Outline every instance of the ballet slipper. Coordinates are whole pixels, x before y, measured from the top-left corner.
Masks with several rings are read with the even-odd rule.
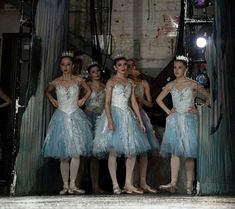
[[[64,182],[63,188],[59,193],[60,195],[64,195],[68,194],[68,183],[66,182]]]
[[[155,189],[150,187],[151,186],[146,186],[148,187],[140,188],[142,189],[144,193],[158,193],[158,190]]]
[[[63,188],[59,193],[60,195],[64,195],[68,194],[68,188]]]
[[[70,187],[68,191],[69,194],[85,194],[85,190],[80,189],[76,187],[71,187],[73,188]]]
[[[187,196],[188,195],[192,195],[193,193],[193,186],[188,186],[186,189]]]
[[[93,193],[96,194],[103,194],[104,193],[104,189],[103,191],[102,189],[98,187],[99,188],[93,188]]]
[[[140,189],[133,186],[126,186],[123,188],[123,192],[129,194],[143,194],[144,193],[143,190]]]
[[[115,187],[114,189],[113,187],[113,194],[114,194],[118,195],[122,193],[121,189],[119,187]]]
[[[162,190],[172,193],[176,193],[177,189],[176,185],[172,183],[170,183],[165,185],[161,185],[160,184],[159,189]]]

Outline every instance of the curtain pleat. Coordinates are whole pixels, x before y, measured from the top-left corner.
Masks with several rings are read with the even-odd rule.
[[[16,159],[15,166],[16,175],[17,179],[16,184],[16,194],[30,194],[52,191],[57,187],[51,182],[54,182],[55,172],[59,177],[59,173],[56,166],[50,165],[51,162],[43,160],[41,153],[41,149],[45,134],[52,111],[52,109],[49,103],[44,96],[44,89],[48,84],[58,73],[58,63],[61,52],[65,48],[67,41],[68,22],[69,12],[69,0],[39,0],[37,7],[35,19],[35,36],[41,40],[41,47],[40,54],[38,54],[38,59],[41,59],[41,66],[35,95],[32,95],[29,99],[27,107],[23,115],[20,130],[20,145],[19,152]],[[53,172],[46,168],[47,166],[51,168],[56,169]]]
[[[235,117],[234,113],[235,101],[234,83],[235,79],[234,60],[235,55],[234,40],[235,34],[233,25],[234,17],[234,2],[227,0],[222,1],[218,0],[215,0],[215,19],[213,36],[209,41],[206,54],[208,73],[211,83],[211,89],[210,89],[212,100],[211,109],[199,108],[200,116],[199,157],[197,162],[198,180],[198,193],[202,195],[207,195],[233,193],[235,192],[235,148],[234,144],[235,138]]]

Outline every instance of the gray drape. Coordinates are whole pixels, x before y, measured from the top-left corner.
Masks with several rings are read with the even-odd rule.
[[[207,48],[208,72],[211,83],[211,90],[212,100],[211,109],[200,108],[200,114],[201,118],[200,125],[200,140],[198,164],[197,168],[198,190],[199,194],[204,195],[231,193],[235,192],[235,130],[235,113],[234,109],[235,105],[235,67],[234,62],[235,52],[234,41],[235,33],[233,20],[234,22],[234,1],[224,0],[225,1],[215,0],[215,22],[213,36],[209,41]]]
[[[51,184],[53,177],[50,172],[50,169],[44,169],[48,162],[43,160],[41,156],[41,149],[45,134],[51,114],[52,109],[48,102],[44,96],[44,89],[52,79],[58,72],[58,62],[60,55],[66,44],[69,12],[69,0],[39,0],[37,7],[35,19],[35,36],[41,40],[41,48],[40,53],[36,59],[42,59],[37,63],[41,63],[40,70],[38,77],[38,80],[35,94],[30,97],[28,101],[27,107],[23,115],[20,130],[20,145],[19,152],[16,159],[15,168],[17,180],[16,181],[16,194],[30,194],[53,190],[55,186]],[[39,66],[31,66],[35,68]],[[57,173],[55,169],[53,173]]]

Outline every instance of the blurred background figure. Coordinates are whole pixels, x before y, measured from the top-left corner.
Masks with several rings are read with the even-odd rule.
[[[9,96],[7,96],[4,92],[0,86],[0,100],[1,98],[0,103],[0,108],[2,108],[6,107],[11,104],[12,101]]]

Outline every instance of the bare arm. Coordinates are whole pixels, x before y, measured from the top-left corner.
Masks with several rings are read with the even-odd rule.
[[[106,85],[105,92],[105,111],[108,122],[108,127],[109,129],[113,129],[114,128],[114,124],[112,119],[111,110],[111,102],[112,92],[113,84],[111,80],[109,80]]]
[[[58,101],[53,97],[51,93],[55,90],[55,87],[53,83],[55,82],[53,82],[49,84],[45,90],[45,94],[48,99],[52,104],[53,106],[57,108],[58,106]]]
[[[84,89],[85,93],[85,94],[78,102],[79,107],[83,106],[86,101],[90,96],[91,94],[91,90],[87,83],[81,78],[79,78],[79,82]]]
[[[9,97],[4,93],[2,89],[0,89],[0,98],[4,101],[1,105],[0,103],[0,108],[6,107],[7,106],[11,104],[12,102],[13,101],[9,98],[11,97]]]
[[[205,101],[204,106],[206,106],[210,105],[210,94],[209,93],[202,85],[196,84],[195,90],[201,94],[205,97]]]
[[[167,84],[159,95],[156,99],[157,104],[169,115],[171,112],[171,110],[164,104],[163,99],[169,94],[171,89],[170,84]]]
[[[150,87],[147,81],[145,79],[143,82],[144,88],[144,92],[145,98],[143,98],[142,103],[146,106],[150,108],[153,106],[152,97],[151,99],[150,91]]]
[[[145,131],[145,129],[142,119],[140,112],[139,106],[136,99],[134,89],[134,87],[132,87],[131,101],[132,107],[140,123],[142,129]]]

